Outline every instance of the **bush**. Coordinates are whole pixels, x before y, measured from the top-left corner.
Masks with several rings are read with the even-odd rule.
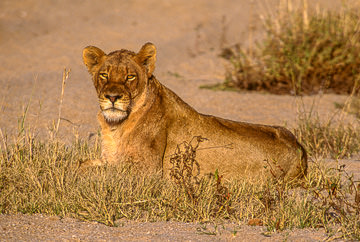
[[[305,7],[301,10],[292,10],[288,8],[279,8],[279,13],[275,16],[269,14],[263,23],[266,34],[261,42],[257,44],[256,49],[244,49],[239,46],[225,49],[221,55],[229,60],[231,64],[226,73],[226,79],[221,88],[233,88],[259,91],[264,90],[271,93],[280,94],[314,94],[326,89],[330,92],[341,94],[350,94],[355,83],[360,79],[360,34],[360,10],[356,9],[343,8],[339,13],[330,12],[322,13],[308,13],[306,0],[302,0]]]

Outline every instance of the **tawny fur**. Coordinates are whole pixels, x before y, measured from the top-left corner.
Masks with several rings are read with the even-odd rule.
[[[137,54],[127,50],[115,51],[106,55],[102,50],[92,46],[86,47],[83,52],[83,60],[92,76],[99,100],[101,110],[98,115],[102,136],[102,160],[93,160],[83,163],[81,167],[105,164],[116,164],[131,161],[141,169],[153,171],[160,171],[167,176],[171,167],[170,158],[179,143],[190,140],[195,136],[201,136],[209,140],[202,143],[195,156],[200,166],[201,174],[213,173],[217,170],[226,177],[246,177],[260,178],[272,176],[290,179],[302,177],[306,174],[307,168],[306,152],[291,132],[282,127],[237,122],[199,113],[182,100],[174,93],[159,82],[153,74],[156,60],[156,48],[152,43],[146,43]]]

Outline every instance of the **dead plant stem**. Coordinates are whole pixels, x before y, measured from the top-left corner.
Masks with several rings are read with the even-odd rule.
[[[62,85],[60,98],[59,105],[58,116],[57,123],[55,127],[54,135],[54,139],[57,136],[60,124],[61,118],[61,114],[63,101],[65,85],[66,85],[66,81],[68,80],[71,69],[67,70],[68,69],[64,68],[62,80]]]

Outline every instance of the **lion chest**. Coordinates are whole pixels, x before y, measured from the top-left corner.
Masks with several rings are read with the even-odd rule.
[[[138,144],[134,143],[134,140],[128,132],[125,132],[118,129],[110,130],[112,129],[106,129],[102,131],[102,156],[108,163],[112,164],[120,162],[132,160],[138,154],[140,150]]]
[[[103,130],[102,135],[102,156],[108,163],[112,163],[116,162],[117,144],[115,137],[115,132],[114,132],[110,130]]]

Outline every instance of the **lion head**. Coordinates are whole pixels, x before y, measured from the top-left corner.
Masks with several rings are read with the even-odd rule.
[[[138,53],[126,50],[119,50],[106,54],[100,49],[94,46],[88,46],[83,51],[83,60],[93,78],[93,82],[98,96],[101,111],[106,121],[110,123],[119,123],[126,119],[131,112],[133,106],[137,99],[143,92],[147,84],[148,80],[152,75],[155,68],[156,54],[156,49],[154,45],[150,43],[146,43]]]

